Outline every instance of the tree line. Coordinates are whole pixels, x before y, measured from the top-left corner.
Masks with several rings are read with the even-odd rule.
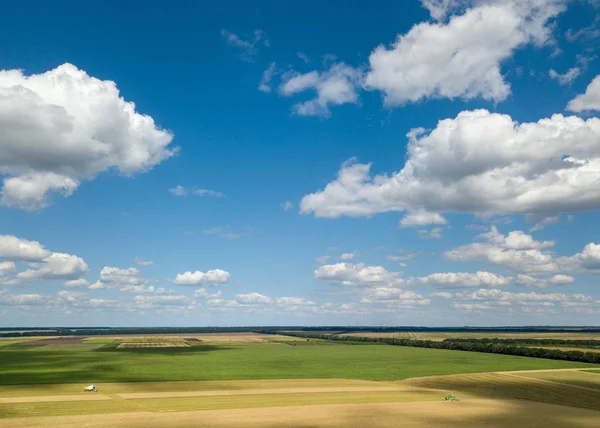
[[[600,364],[600,352],[589,352],[554,349],[549,349],[521,346],[514,344],[503,343],[483,342],[471,339],[461,339],[457,341],[448,340],[440,341],[407,339],[403,338],[380,338],[353,336],[344,336],[328,334],[321,334],[302,331],[280,331],[279,334],[297,337],[322,339],[329,341],[352,343],[377,343],[386,344],[394,346],[404,346],[424,348],[456,350],[475,352],[490,353],[561,360],[574,361]],[[271,330],[263,330],[264,333],[275,333]]]

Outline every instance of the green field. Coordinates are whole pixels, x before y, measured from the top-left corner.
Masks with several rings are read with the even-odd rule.
[[[10,345],[0,348],[0,384],[95,383],[106,382],[271,379],[295,379],[326,378],[380,380],[398,380],[411,377],[494,371],[564,368],[597,368],[598,365],[553,360],[470,352],[366,344],[358,345],[311,341],[297,343],[299,345],[267,343],[260,345],[201,345],[185,348],[116,349],[117,343],[45,346]]]

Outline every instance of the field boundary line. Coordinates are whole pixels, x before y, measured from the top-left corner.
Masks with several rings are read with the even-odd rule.
[[[197,391],[181,391],[159,392],[114,394],[120,397],[126,399],[159,398],[199,397],[222,396],[251,395],[293,394],[302,393],[325,393],[348,392],[419,392],[424,390],[416,387],[330,387],[320,388],[292,388],[270,389],[227,390]]]
[[[86,396],[78,395],[67,395],[45,396],[36,396],[14,397],[0,397],[0,404],[30,403],[51,402],[74,401],[104,401],[114,399],[107,395],[101,394],[95,394]]]

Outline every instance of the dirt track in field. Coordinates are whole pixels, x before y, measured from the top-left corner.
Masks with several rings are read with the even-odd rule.
[[[254,395],[287,394],[308,393],[350,392],[391,392],[414,391],[423,391],[423,388],[403,387],[338,387],[320,388],[293,388],[271,389],[235,390],[192,391],[168,392],[138,393],[116,394],[119,397],[127,399],[160,398],[194,397],[217,396]]]
[[[41,339],[24,342],[19,345],[28,345],[26,346],[35,345],[73,345],[82,343],[88,337],[58,337],[60,338],[55,338]]]
[[[0,422],[0,427],[21,428],[59,427],[63,428],[100,427],[162,428],[207,427],[223,428],[228,427],[261,428],[287,427],[292,428],[319,427],[337,427],[416,428],[426,426],[452,428],[474,427],[499,428],[519,427],[544,428],[552,426],[564,428],[597,428],[600,412],[576,409],[555,405],[522,401],[479,399],[471,399],[467,401],[455,402],[419,402],[399,403],[303,406],[251,409],[216,410],[167,413],[138,412],[122,414],[110,414],[95,416],[72,416],[13,418]]]
[[[91,392],[86,395],[68,395],[46,396],[13,397],[0,397],[0,404],[25,403],[56,402],[69,401],[93,401],[110,400],[111,398],[105,395],[104,395]]]

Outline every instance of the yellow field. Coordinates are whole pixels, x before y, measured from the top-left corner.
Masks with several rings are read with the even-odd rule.
[[[410,379],[402,382],[383,382],[333,379],[178,382],[128,383],[99,384],[100,392],[84,393],[80,384],[53,385],[0,386],[0,427],[141,427],[274,427],[278,426],[301,427],[330,427],[339,426],[362,427],[418,427],[426,425],[451,427],[468,426],[502,427],[523,426],[597,427],[600,419],[600,376],[593,373],[567,369],[560,370],[505,372],[442,376]],[[449,392],[456,393],[459,402],[445,402],[443,398]]]

